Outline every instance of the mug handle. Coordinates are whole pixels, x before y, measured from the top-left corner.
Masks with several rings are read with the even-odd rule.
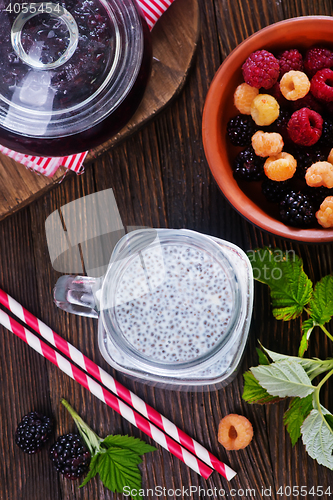
[[[87,317],[98,318],[98,312],[100,307],[99,295],[104,277],[96,278],[82,276],[64,275],[58,279],[53,291],[54,303],[60,308],[68,312]]]

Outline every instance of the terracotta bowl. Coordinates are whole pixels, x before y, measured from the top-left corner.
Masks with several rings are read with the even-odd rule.
[[[233,176],[231,164],[240,148],[236,148],[232,146],[226,136],[226,127],[230,118],[239,113],[233,104],[233,94],[238,84],[243,82],[241,67],[246,58],[254,51],[261,49],[265,49],[274,53],[290,48],[297,48],[302,51],[313,46],[323,46],[333,49],[333,17],[310,16],[290,19],[273,24],[255,33],[240,44],[225,60],[217,72],[211,84],[204,107],[202,128],[204,149],[209,166],[216,181],[225,196],[234,208],[249,221],[262,229],[281,237],[304,242],[326,242],[333,241],[333,229],[326,229],[318,227],[309,229],[299,229],[288,226],[278,220],[278,209],[277,204],[267,202],[261,192],[260,182],[246,182],[238,183]]]

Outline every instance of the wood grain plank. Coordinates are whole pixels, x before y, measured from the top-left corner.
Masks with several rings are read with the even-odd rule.
[[[204,0],[199,3],[202,25],[197,55],[186,84],[176,100],[143,128],[94,161],[83,176],[70,178],[17,214],[0,223],[0,278],[5,289],[118,379],[238,471],[238,475],[230,484],[215,472],[206,482],[163,449],[146,455],[142,465],[143,487],[153,489],[158,485],[167,489],[195,487],[225,489],[226,496],[239,499],[250,498],[246,491],[255,491],[255,497],[265,499],[261,488],[272,488],[271,499],[291,498],[275,494],[279,486],[327,487],[333,485],[333,472],[319,465],[308,457],[300,441],[293,449],[283,424],[283,415],[287,402],[269,406],[248,405],[242,400],[243,372],[258,363],[256,351],[257,339],[270,349],[296,355],[300,337],[300,320],[285,322],[275,320],[272,315],[268,290],[261,284],[255,285],[255,304],[249,339],[243,363],[235,380],[226,388],[205,393],[167,391],[137,382],[109,368],[99,352],[96,337],[96,321],[69,315],[57,309],[52,301],[52,289],[60,273],[53,269],[49,260],[45,232],[45,220],[54,210],[81,197],[109,188],[113,189],[124,225],[145,225],[157,227],[186,227],[224,238],[237,244],[246,250],[269,244],[273,248],[292,249],[304,259],[305,269],[313,280],[333,271],[332,245],[307,245],[288,242],[262,232],[240,217],[228,204],[212,179],[203,151],[201,136],[201,117],[206,92],[217,68],[233,47],[254,30],[289,14],[332,13],[330,3],[321,0],[315,5],[310,0],[277,2],[270,0],[250,2],[246,1]],[[65,396],[94,430],[102,436],[111,433],[129,434],[149,440],[139,431],[21,343],[0,329],[2,345],[0,376],[4,391],[0,406],[0,426],[2,430],[0,445],[0,498],[64,500],[123,499],[123,495],[108,492],[97,478],[83,489],[61,478],[49,465],[46,452],[39,457],[26,457],[15,448],[12,435],[15,425],[10,418],[34,406],[51,411],[57,420],[56,435],[74,429],[73,421],[59,403],[60,397]],[[253,422],[255,433],[254,440],[248,448],[239,452],[227,452],[217,443],[217,429],[220,418],[230,412],[243,413]],[[332,344],[319,330],[310,340],[310,354],[320,357],[333,356]],[[323,404],[332,410],[331,386],[327,383],[321,393]],[[148,500],[158,500],[156,493],[149,493]],[[179,496],[171,492],[166,498],[178,500]],[[224,498],[216,494],[209,498]]]

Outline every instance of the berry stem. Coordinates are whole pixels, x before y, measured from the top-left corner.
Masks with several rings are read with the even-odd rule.
[[[319,325],[320,327],[330,340],[333,341],[333,337],[328,331],[324,325]]]
[[[92,457],[97,453],[102,451],[100,445],[103,441],[82,419],[71,406],[63,397],[61,401],[72,417],[77,427],[82,438],[86,444],[90,452]]]

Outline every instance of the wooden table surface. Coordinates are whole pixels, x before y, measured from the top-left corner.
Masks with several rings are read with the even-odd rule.
[[[60,274],[53,269],[49,257],[45,233],[45,220],[53,212],[70,201],[109,188],[113,189],[124,225],[193,229],[228,240],[247,250],[266,244],[283,249],[294,249],[304,260],[306,269],[314,281],[333,271],[332,246],[296,244],[277,239],[256,229],[242,218],[228,205],[211,176],[204,154],[201,137],[201,120],[204,101],[210,82],[222,61],[244,38],[263,27],[285,18],[303,15],[333,15],[333,6],[331,0],[250,0],[200,0],[201,18],[201,36],[195,61],[184,89],[170,106],[138,132],[95,161],[82,176],[67,178],[58,186],[35,202],[0,223],[0,286],[17,300],[104,368],[109,369],[98,350],[96,321],[68,314],[56,308],[52,298],[52,289]],[[210,489],[225,489],[225,498],[290,498],[287,488],[282,496],[278,494],[279,487],[320,487],[324,489],[333,484],[333,473],[308,457],[301,441],[293,448],[282,421],[287,402],[267,406],[249,405],[242,401],[243,371],[258,363],[255,349],[258,338],[270,349],[296,355],[299,342],[300,322],[284,323],[273,320],[267,290],[262,286],[256,286],[253,318],[246,355],[237,378],[226,389],[203,393],[166,391],[135,382],[117,373],[118,379],[237,471],[238,475],[229,483],[214,471],[207,482],[162,448],[145,456],[142,466],[143,489],[166,488],[170,494],[147,493],[146,498],[218,498]],[[34,456],[25,455],[14,443],[15,427],[22,416],[33,409],[53,415],[56,421],[56,436],[75,430],[74,423],[60,403],[60,397],[65,397],[100,436],[121,433],[146,438],[134,427],[6,330],[0,327],[1,351],[0,373],[1,387],[0,412],[0,498],[4,500],[83,500],[124,498],[105,489],[98,479],[92,480],[86,487],[79,489],[79,483],[63,479],[57,474],[47,456],[47,449]],[[240,452],[227,452],[217,443],[217,429],[220,418],[227,413],[239,413],[248,417],[253,424],[255,436],[250,446]],[[318,333],[311,340],[310,351],[313,356],[326,357],[333,355],[332,345]],[[332,411],[332,383],[328,382],[322,392],[322,403]],[[190,486],[204,489],[200,493],[189,493]],[[185,487],[181,497],[172,491]]]

